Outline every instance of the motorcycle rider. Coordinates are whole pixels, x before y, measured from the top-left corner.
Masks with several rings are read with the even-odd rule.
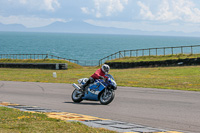
[[[91,76],[87,82],[80,87],[84,95],[85,89],[85,87],[94,82],[95,79],[103,79],[107,80],[108,78],[108,77],[104,75],[107,75],[110,69],[109,65],[105,64],[103,65],[101,65],[103,66],[99,69],[92,75]]]

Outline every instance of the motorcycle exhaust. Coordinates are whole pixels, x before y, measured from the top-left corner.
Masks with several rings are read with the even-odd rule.
[[[77,84],[73,83],[72,85],[75,89],[80,90],[81,89]]]

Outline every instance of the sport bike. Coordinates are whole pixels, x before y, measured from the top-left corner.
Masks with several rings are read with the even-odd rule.
[[[82,85],[86,83],[88,79],[89,78],[83,78],[78,80],[79,85],[78,85],[74,83],[72,85],[75,89],[72,94],[72,99],[75,103],[79,103],[83,100],[98,101],[100,101],[101,104],[106,105],[112,102],[115,96],[115,90],[117,89],[117,85],[112,75],[108,74],[109,75],[105,75],[109,78],[107,79],[96,79],[95,78],[94,83],[90,84],[89,85],[85,87],[85,91],[83,93],[80,87],[80,85]]]

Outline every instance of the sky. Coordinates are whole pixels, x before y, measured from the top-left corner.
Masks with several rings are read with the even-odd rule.
[[[0,0],[0,23],[7,24],[21,24],[28,28],[39,27],[45,26],[55,22],[83,21],[94,25],[108,27],[126,28],[127,29],[147,31],[179,31],[188,33],[193,32],[200,32],[200,0]]]

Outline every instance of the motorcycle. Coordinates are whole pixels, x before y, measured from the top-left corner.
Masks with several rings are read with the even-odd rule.
[[[86,86],[84,94],[81,90],[80,85],[82,85],[86,83],[89,79],[87,78],[83,78],[78,80],[79,85],[78,85],[74,83],[72,85],[75,89],[72,94],[72,99],[75,103],[79,103],[84,100],[99,101],[102,105],[106,105],[112,102],[115,96],[115,90],[117,89],[117,85],[112,75],[108,74],[109,75],[105,75],[109,78],[105,80],[103,79],[95,79],[94,83],[90,84],[87,86]]]

